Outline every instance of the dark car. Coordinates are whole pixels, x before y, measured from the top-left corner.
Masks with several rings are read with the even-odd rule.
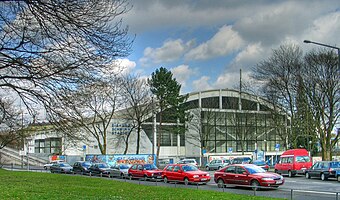
[[[162,170],[158,169],[154,164],[135,164],[131,166],[128,171],[128,175],[130,179],[135,178],[144,178],[144,180],[151,179],[160,179],[162,175]]]
[[[227,184],[231,184],[237,186],[247,185],[252,186],[255,191],[259,186],[272,187],[276,188],[284,184],[284,179],[281,175],[274,173],[268,172],[258,166],[251,164],[233,164],[219,170],[215,172],[214,176],[214,180],[218,185],[218,187],[223,187]]]
[[[89,167],[91,166],[91,162],[85,161],[78,161],[74,163],[73,166],[73,172],[75,173],[79,173],[83,174],[85,173],[89,173]]]
[[[315,177],[319,178],[324,181],[328,179],[329,178],[337,178],[337,170],[340,170],[340,161],[319,161],[315,163],[314,164],[310,169],[306,170],[305,177],[308,178]]]
[[[89,172],[92,174],[96,175],[100,175],[109,176],[111,172],[111,168],[105,163],[93,163],[89,168]]]
[[[249,164],[250,163],[252,159],[249,157],[237,157],[232,160],[232,164]]]
[[[252,161],[251,164],[253,164],[259,166],[265,170],[268,171],[269,169],[269,165],[263,160],[254,160],[256,161]]]
[[[50,167],[50,172],[53,173],[72,173],[73,171],[73,167],[69,165],[70,164],[63,162],[65,163],[56,163],[51,166]]]

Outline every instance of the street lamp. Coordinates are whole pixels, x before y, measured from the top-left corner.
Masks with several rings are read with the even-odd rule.
[[[325,44],[311,41],[309,40],[305,40],[302,42],[307,43],[309,43],[317,45],[326,47],[334,49],[336,49],[338,54],[338,60],[339,58],[338,62],[339,69],[340,67],[340,48],[338,47]]]

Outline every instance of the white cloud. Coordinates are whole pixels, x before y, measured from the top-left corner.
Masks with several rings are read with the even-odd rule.
[[[206,76],[202,76],[200,79],[196,80],[193,81],[193,91],[202,91],[212,89],[214,88],[210,85],[209,81],[210,79],[210,77]]]
[[[213,83],[214,88],[223,89],[225,88],[234,89],[239,87],[240,79],[240,71],[236,72],[236,71],[234,72],[227,72],[219,76],[214,84]],[[242,79],[243,81],[251,79],[250,78],[250,71],[245,71],[247,72],[242,71]]]
[[[240,49],[244,42],[237,32],[232,29],[232,26],[224,26],[219,29],[219,30],[212,38],[204,43],[201,44],[197,47],[189,51],[185,56],[188,59],[206,59],[220,56],[227,55],[231,53]]]
[[[118,59],[113,61],[109,66],[105,72],[102,72],[105,77],[105,75],[114,74],[127,74],[131,73],[132,70],[136,67],[136,63],[134,61],[130,61],[130,60],[125,58],[123,59]]]
[[[187,86],[187,82],[192,76],[196,74],[195,70],[191,69],[190,69],[188,65],[180,65],[174,68],[170,69],[173,74],[174,78],[182,85],[182,88]]]
[[[193,45],[193,41],[189,41],[185,43],[180,39],[176,39],[178,40],[169,40],[164,42],[162,46],[163,47],[155,48],[149,47],[145,48],[144,53],[144,57],[140,59],[140,61],[144,66],[148,63],[159,63],[170,62],[178,59]]]

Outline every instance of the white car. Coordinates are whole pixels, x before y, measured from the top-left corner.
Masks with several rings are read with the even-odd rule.
[[[66,161],[62,160],[55,160],[53,161],[49,162],[51,163],[46,164],[43,166],[45,170],[49,169],[53,164],[63,163]]]
[[[180,160],[177,164],[189,164],[193,165],[197,167],[199,167],[197,161],[194,159],[184,159]]]

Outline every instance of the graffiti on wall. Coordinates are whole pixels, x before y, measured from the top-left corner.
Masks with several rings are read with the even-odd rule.
[[[125,155],[121,154],[123,155],[86,155],[86,161],[95,162],[93,163],[103,162],[108,164],[111,166],[118,164],[144,164],[148,163],[151,164],[155,164],[156,159],[156,156],[152,154],[135,154]]]

